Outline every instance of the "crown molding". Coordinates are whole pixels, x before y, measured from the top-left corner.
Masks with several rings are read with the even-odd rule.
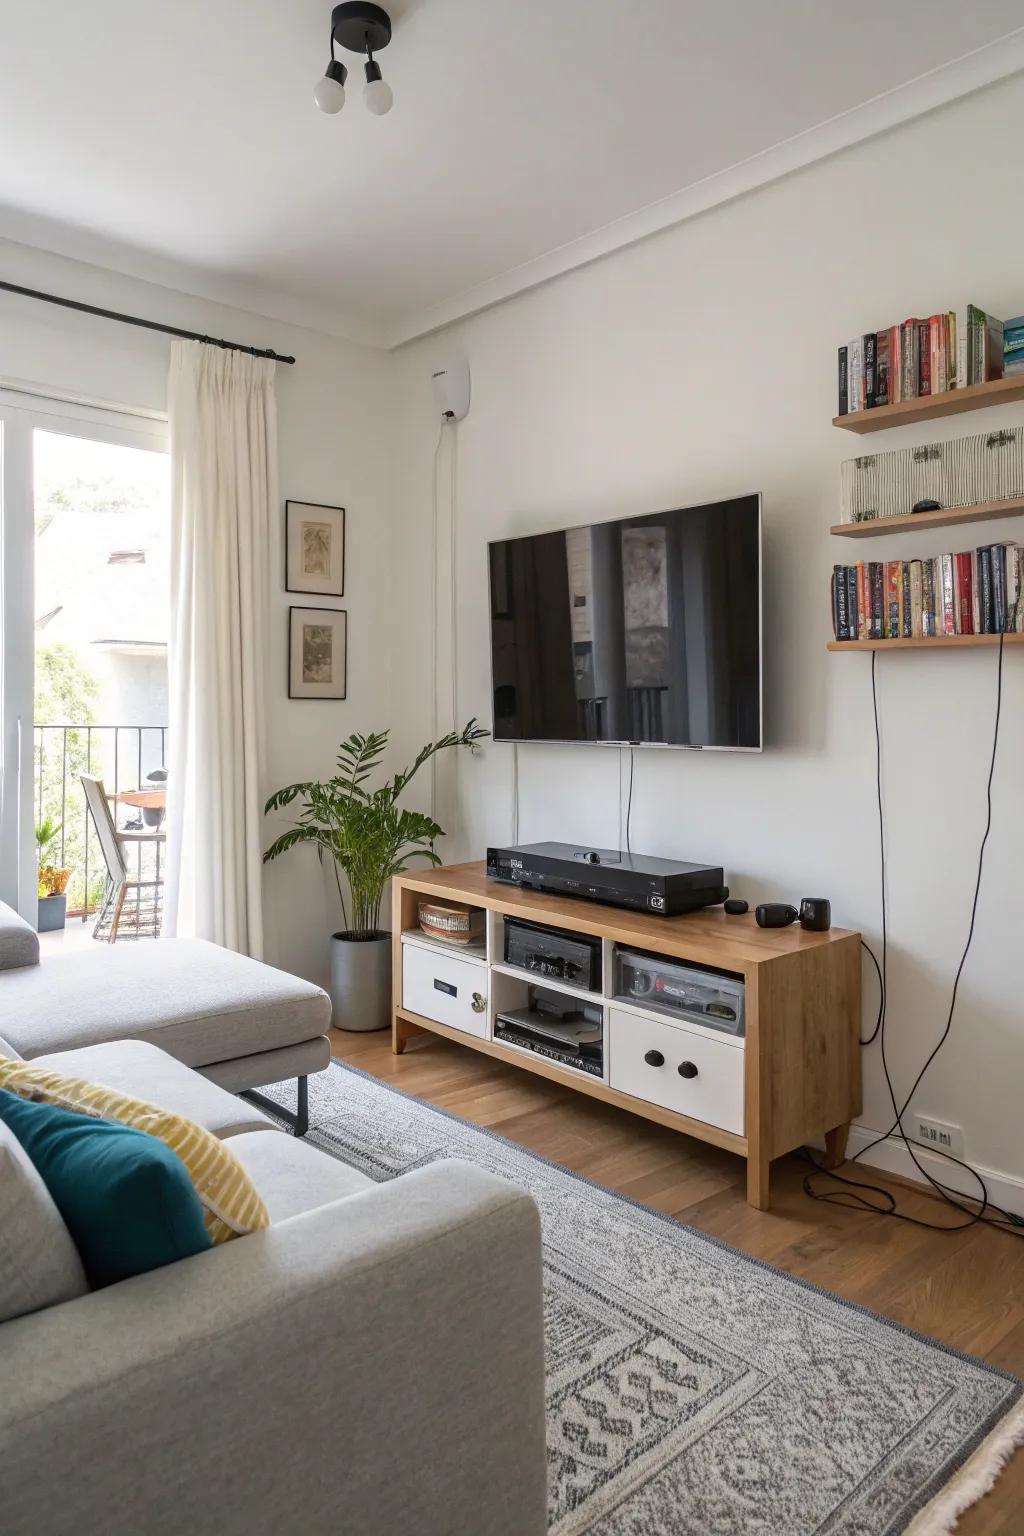
[[[85,231],[15,209],[1,208],[0,213],[0,238],[18,245],[172,291],[177,294],[235,310],[246,316],[293,326],[357,344],[383,349],[389,342],[378,322],[330,309],[316,302],[210,272]]]
[[[1024,70],[1024,26],[992,42],[657,201],[409,317],[386,330],[386,346],[395,349],[638,242],[787,175]]]

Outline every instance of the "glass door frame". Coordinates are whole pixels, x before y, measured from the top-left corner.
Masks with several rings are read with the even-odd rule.
[[[34,434],[36,430],[164,453],[168,451],[167,419],[152,414],[65,400],[24,390],[0,387],[0,899],[12,906],[35,928],[38,920],[35,843],[33,730],[34,720],[35,589]]]

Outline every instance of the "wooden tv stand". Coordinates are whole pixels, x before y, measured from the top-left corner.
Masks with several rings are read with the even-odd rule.
[[[829,1167],[842,1161],[850,1120],[861,1112],[860,1020],[860,934],[844,929],[812,934],[795,925],[770,931],[758,928],[752,914],[731,918],[719,907],[672,919],[508,886],[488,879],[482,862],[399,876],[393,882],[394,986],[393,1051],[400,1055],[411,1038],[425,1032],[440,1035],[747,1158],[747,1199],[754,1207],[769,1208],[771,1160],[824,1136]],[[615,997],[617,949],[636,949],[739,976],[744,980],[746,1031],[743,1039]],[[584,999],[604,1010],[603,1074],[598,1078],[493,1037],[496,1012],[525,1005],[526,987],[534,983]],[[504,916],[599,937],[602,942],[602,985],[592,992],[504,964]],[[483,910],[485,937],[469,948],[427,938],[419,929],[418,902],[430,898]]]

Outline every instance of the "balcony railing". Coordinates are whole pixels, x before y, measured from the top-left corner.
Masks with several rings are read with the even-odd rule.
[[[34,806],[37,825],[50,816],[62,829],[50,861],[63,867],[73,869],[68,888],[68,912],[85,920],[101,904],[106,878],[106,868],[79,777],[84,772],[102,777],[109,796],[146,786],[148,773],[165,766],[167,727],[163,725],[38,724],[34,725]],[[146,860],[155,864],[155,878],[160,879],[160,844],[140,843],[135,851],[140,878]],[[124,805],[114,811],[119,828],[142,814]]]

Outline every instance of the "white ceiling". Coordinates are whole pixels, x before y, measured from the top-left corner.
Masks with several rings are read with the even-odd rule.
[[[0,100],[0,233],[287,318],[301,318],[394,343],[472,310],[987,81],[1024,67],[1024,4],[1011,0],[713,0],[393,0],[394,40],[379,62],[396,95],[391,116],[373,119],[358,98],[359,64],[351,58],[350,99],[340,117],[324,117],[312,106],[311,89],[326,63],[330,0],[162,0],[93,0],[54,11],[25,0],[0,0],[4,77]]]

